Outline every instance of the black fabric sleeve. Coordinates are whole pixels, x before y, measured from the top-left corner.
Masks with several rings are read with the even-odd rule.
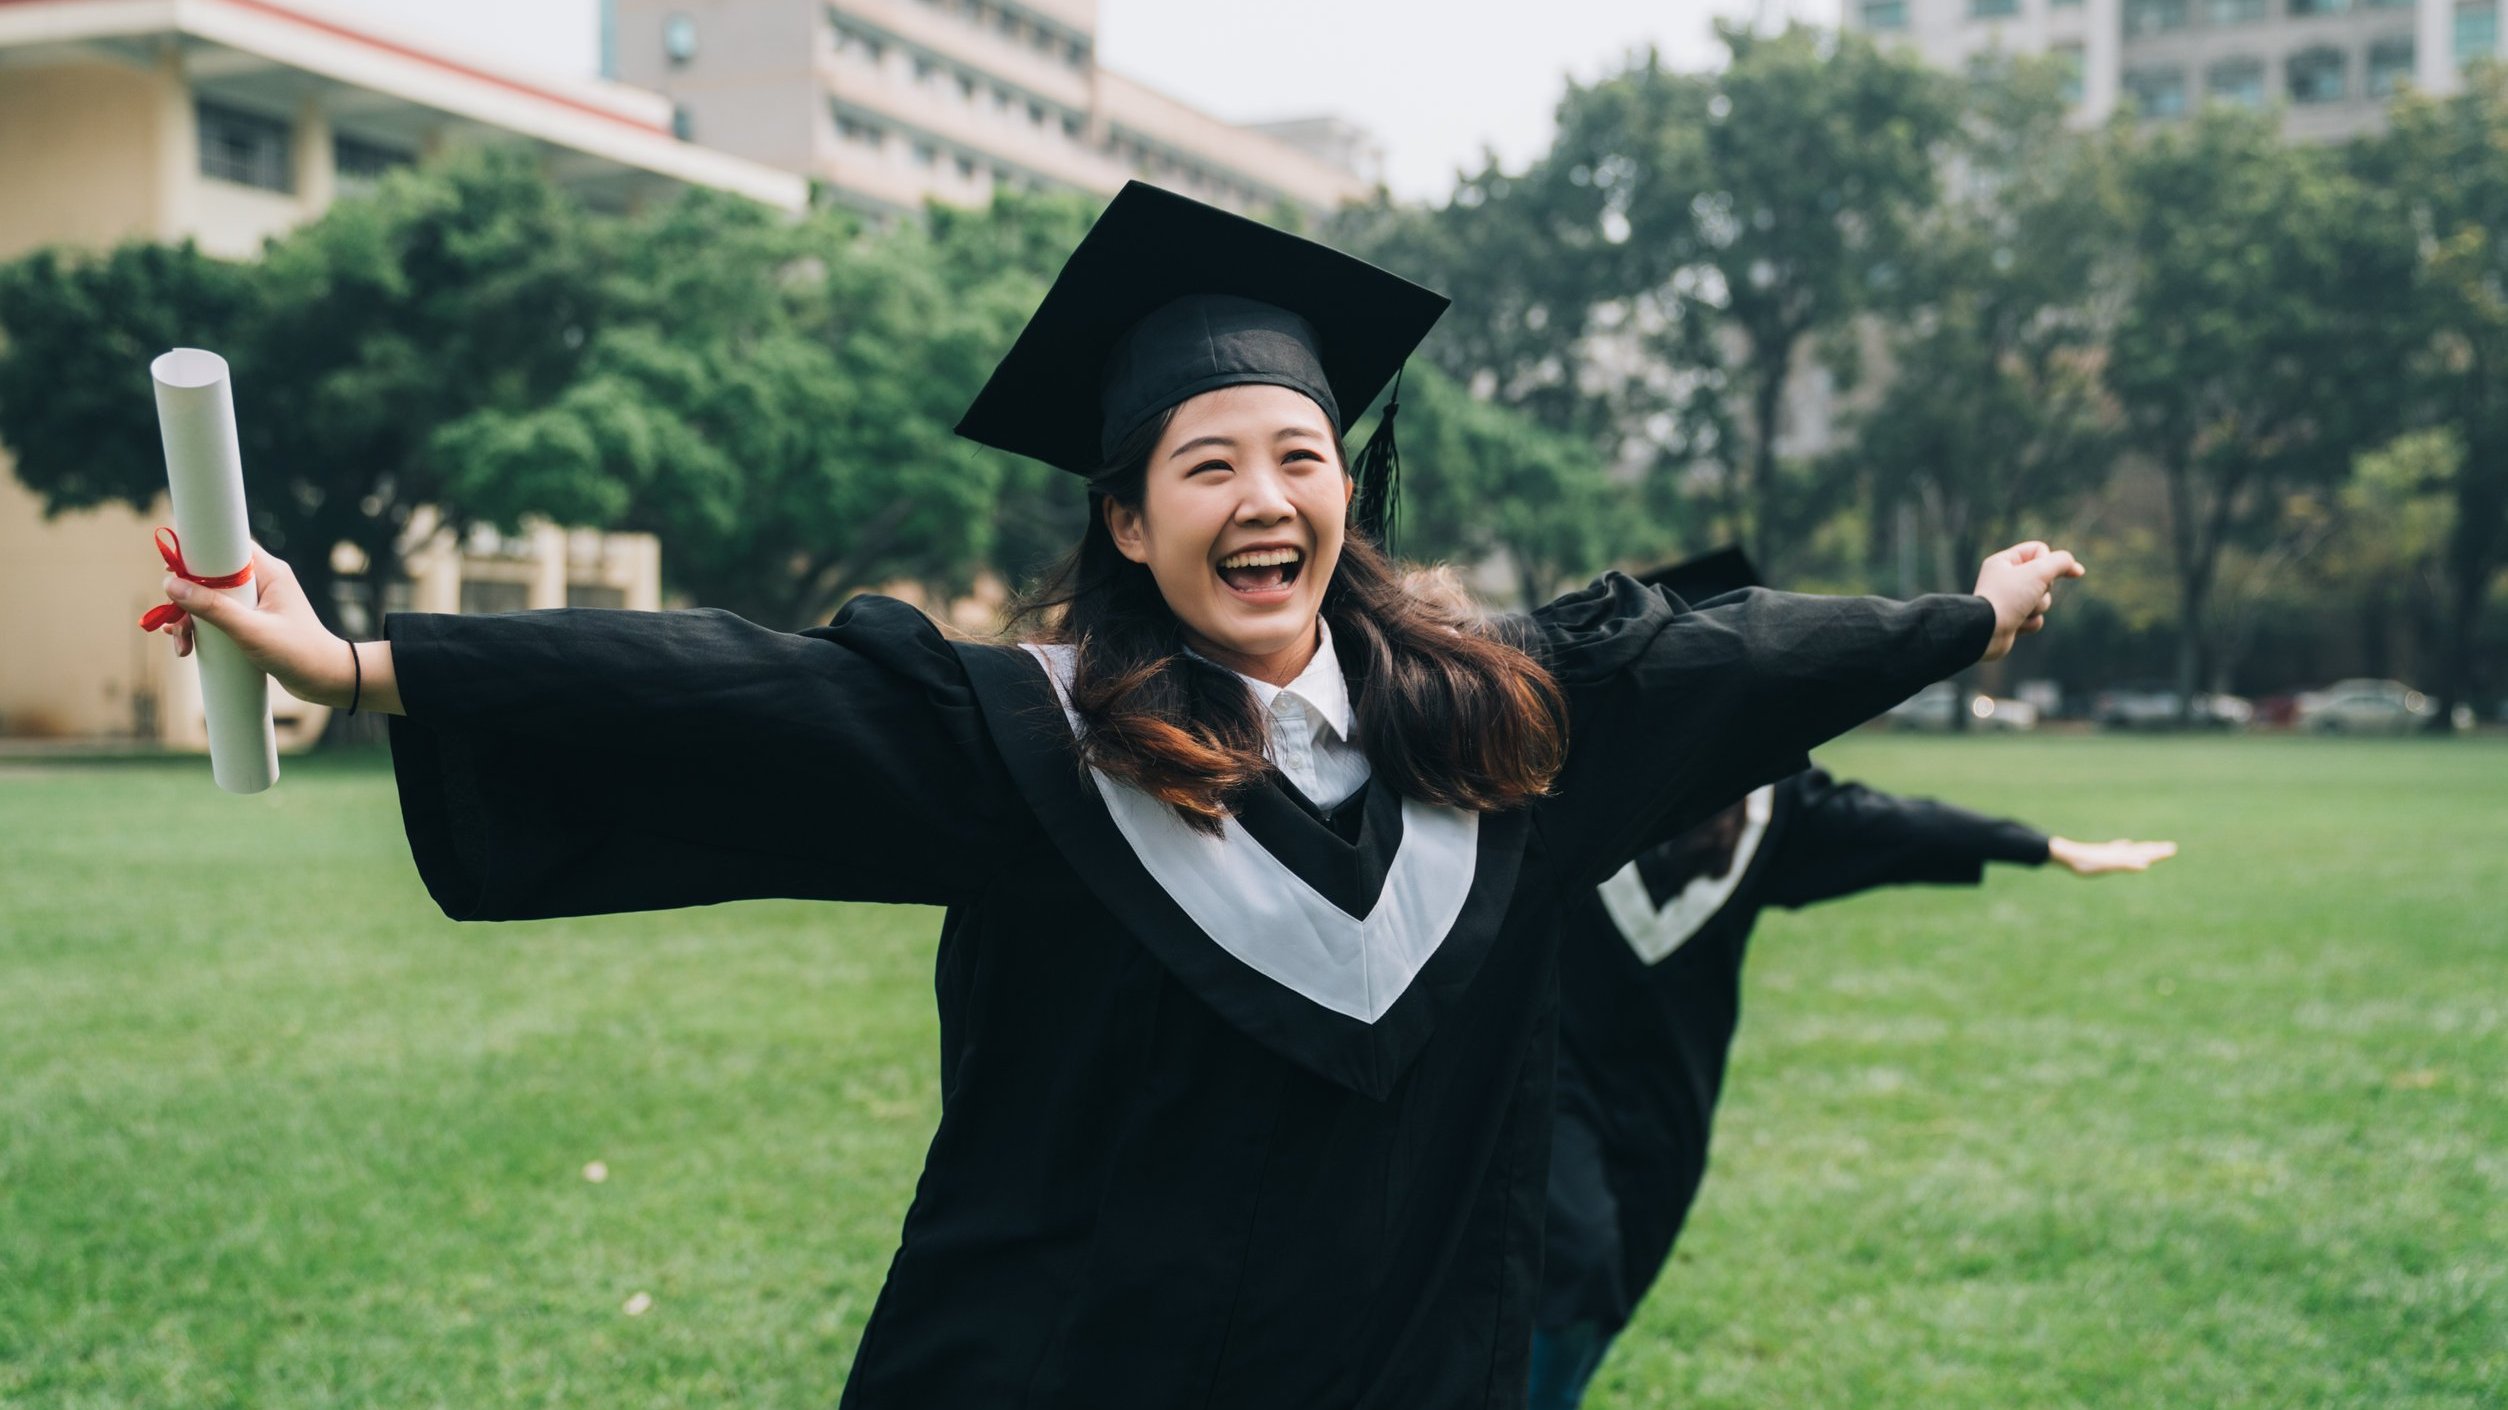
[[[1913,884],[1975,885],[1990,861],[2039,866],[2047,859],[2048,837],[2020,823],[1981,815],[1932,800],[1892,796],[1812,770],[1783,786],[1797,795],[1791,821],[1769,866],[1768,903],[1796,908],[1882,886]]]
[[[406,832],[423,881],[447,915],[464,920],[517,919],[648,910],[760,897],[944,903],[979,887],[1029,823],[983,727],[960,661],[927,618],[893,599],[859,598],[825,628],[783,634],[719,611],[645,612],[575,609],[475,616],[396,614],[385,622],[406,715],[391,719],[391,740]]]
[[[1553,797],[1543,803],[1543,825],[1559,855],[1577,858],[1586,875],[1571,874],[1570,883],[1597,884],[1647,845],[1697,823],[1758,787],[1808,767],[1807,751],[1979,659],[1993,634],[1994,610],[1980,596],[1936,595],[1909,601],[1811,596],[1753,589],[1720,597],[1693,611],[1676,598],[1615,573],[1532,614],[1533,642],[1568,698],[1569,754]]]

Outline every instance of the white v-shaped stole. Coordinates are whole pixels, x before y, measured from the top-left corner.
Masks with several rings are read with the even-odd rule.
[[[1644,964],[1653,965],[1663,960],[1694,936],[1730,899],[1763,839],[1772,814],[1773,788],[1773,784],[1753,791],[1745,800],[1745,823],[1729,866],[1720,876],[1693,878],[1682,891],[1658,910],[1634,860],[1602,884],[1598,892],[1613,922]]]
[[[1363,919],[1346,913],[1270,852],[1231,815],[1217,837],[1194,831],[1164,804],[1093,769],[1091,775],[1117,828],[1149,875],[1207,936],[1248,967],[1328,1009],[1372,1024],[1394,1005],[1450,932],[1465,903],[1476,869],[1478,818],[1474,813],[1402,799],[1403,835],[1374,907]],[[1025,645],[1044,665],[1076,737],[1081,728],[1067,689],[1075,662],[1072,647]]]

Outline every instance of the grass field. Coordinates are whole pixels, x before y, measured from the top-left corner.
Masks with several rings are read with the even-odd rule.
[[[930,912],[778,903],[526,926],[456,928],[428,904],[401,844],[388,770],[373,756],[292,761],[278,790],[250,800],[216,794],[201,762],[0,766],[0,1407],[831,1406],[876,1290],[935,1114]],[[1828,751],[1837,771],[2091,836],[2174,836],[2186,852],[2153,876],[2098,881],[2008,870],[1982,890],[1875,895],[1764,924],[1715,1171],[1678,1261],[1596,1383],[1594,1407],[2496,1407],[2508,1403],[2508,743],[1868,738]]]

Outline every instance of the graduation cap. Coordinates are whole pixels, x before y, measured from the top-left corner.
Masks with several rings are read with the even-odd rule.
[[[1441,295],[1332,248],[1135,180],[1122,188],[1069,259],[1031,319],[956,427],[958,435],[1093,479],[1109,467],[1117,448],[1155,418],[1194,395],[1235,384],[1289,386],[1317,401],[1339,434],[1386,387],[1450,302]],[[1398,404],[1398,386],[1372,438],[1353,463],[1360,528],[1380,539],[1390,516],[1398,466],[1391,430]]]
[[[1761,584],[1755,567],[1739,545],[1731,545],[1638,575],[1639,583],[1665,589],[1692,605]]]

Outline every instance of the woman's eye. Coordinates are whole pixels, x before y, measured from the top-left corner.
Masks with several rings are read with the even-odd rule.
[[[1188,477],[1199,475],[1207,471],[1224,471],[1231,468],[1227,461],[1219,460],[1210,460],[1197,465],[1187,472]]]

